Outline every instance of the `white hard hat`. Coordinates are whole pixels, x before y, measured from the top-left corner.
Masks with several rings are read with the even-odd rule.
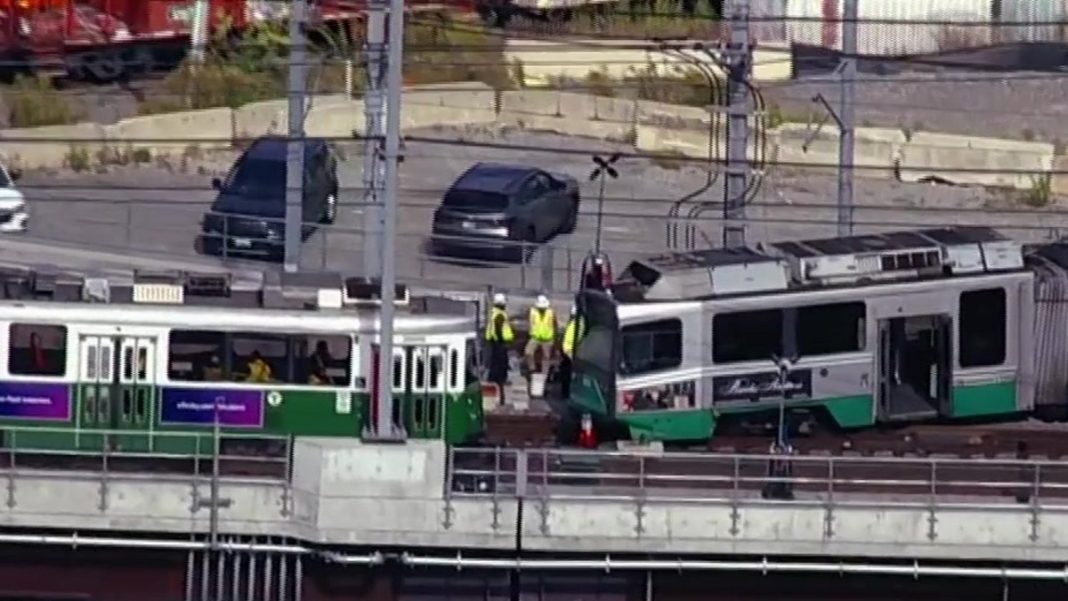
[[[507,301],[506,300],[506,296],[502,293],[495,293],[493,297],[493,305],[505,305]]]
[[[578,311],[578,306],[573,304],[570,308],[570,314],[573,316],[577,315]]]
[[[535,302],[535,306],[540,309],[546,309],[550,307],[550,303],[548,299],[545,295],[538,295]]]

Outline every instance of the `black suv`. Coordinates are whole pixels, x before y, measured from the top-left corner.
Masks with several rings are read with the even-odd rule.
[[[202,221],[203,249],[208,254],[249,254],[277,259],[284,255],[287,140],[282,137],[267,136],[258,138],[237,160],[224,180],[213,179],[212,186],[220,192]],[[304,183],[302,240],[312,233],[314,223],[332,224],[337,216],[338,196],[337,158],[330,144],[321,138],[307,138],[304,142]]]

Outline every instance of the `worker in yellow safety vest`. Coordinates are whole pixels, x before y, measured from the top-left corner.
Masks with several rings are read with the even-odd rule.
[[[552,359],[557,327],[555,315],[548,299],[545,295],[539,295],[529,313],[529,337],[524,353],[528,369],[531,374],[539,372],[538,365],[538,352],[541,351],[541,364],[543,368]]]
[[[572,305],[569,319],[565,327],[561,344],[562,356],[560,367],[561,396],[565,399],[569,397],[574,348],[577,341],[583,335],[584,325],[583,321],[578,314],[577,306]]]
[[[514,341],[514,334],[510,324],[506,308],[507,300],[504,294],[498,293],[493,296],[493,302],[486,325],[484,334],[487,350],[488,381],[495,383],[500,387],[500,402],[504,403],[504,389],[508,381],[509,361],[509,345]]]

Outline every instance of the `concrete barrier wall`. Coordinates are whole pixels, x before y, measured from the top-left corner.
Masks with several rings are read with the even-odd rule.
[[[0,129],[0,156],[9,167],[62,167],[69,164],[70,157],[77,147],[80,152],[97,153],[104,147],[105,127],[95,123],[84,123],[75,125],[12,129]]]
[[[725,157],[725,116],[710,114],[706,109],[639,100],[546,90],[496,91],[479,83],[453,83],[407,89],[403,94],[402,127],[407,129],[441,125],[496,123],[508,126],[631,143],[641,152],[674,154],[703,159]],[[0,154],[6,162],[27,168],[66,166],[73,149],[93,154],[104,148],[147,148],[154,154],[184,152],[189,146],[228,147],[236,141],[271,133],[284,133],[289,125],[286,100],[253,103],[236,109],[221,108],[130,118],[108,126],[91,123],[30,129],[0,130]],[[1053,144],[873,128],[857,128],[854,164],[860,166],[859,177],[882,178],[899,177],[902,181],[945,180],[953,183],[1031,189],[1056,166],[1068,166],[1068,159],[1056,155]],[[784,124],[769,132],[763,158],[771,165],[778,163],[797,168],[835,170],[838,159],[838,130],[829,125],[814,133],[802,124]],[[308,134],[342,139],[366,131],[363,100],[338,96],[315,97],[305,123]],[[1053,175],[1051,183],[1053,193],[1068,194],[1068,177]],[[758,146],[755,142],[749,149],[750,158],[756,161]]]
[[[658,44],[643,40],[581,40],[565,42],[555,42],[526,39],[513,39],[506,42],[504,53],[507,64],[520,66],[525,86],[547,86],[555,79],[564,78],[581,80],[594,73],[618,79],[653,70],[658,76],[671,76],[695,69],[693,63],[699,63],[712,72],[722,76],[722,69],[707,54],[696,50],[683,50],[679,52],[665,52],[657,48]],[[753,77],[755,81],[780,81],[791,78],[791,63],[783,60],[783,51],[771,48],[754,50]],[[675,47],[692,46],[693,42],[675,40],[670,43]]]

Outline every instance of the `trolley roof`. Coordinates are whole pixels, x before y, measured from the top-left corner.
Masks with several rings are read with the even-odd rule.
[[[1024,269],[1022,245],[989,228],[960,226],[956,227],[761,244],[754,248],[717,249],[660,255],[634,261],[623,271],[617,283],[621,299],[636,295],[641,301],[693,300],[743,294],[783,292],[829,286],[861,285],[882,282],[912,281],[924,278],[962,276]]]
[[[76,272],[52,266],[22,266],[0,265],[0,307],[46,308],[83,314],[87,312],[129,311],[141,316],[150,316],[153,310],[165,314],[181,309],[184,315],[219,313],[231,315],[243,311],[249,315],[266,315],[258,311],[271,311],[310,318],[357,319],[367,323],[375,323],[380,306],[378,282],[327,272],[306,272],[294,274],[265,273],[257,277],[240,280],[227,273],[175,271],[133,271],[123,274],[106,276]],[[399,285],[396,290],[397,318],[420,324],[435,317],[457,321],[476,316],[479,309],[471,299],[445,293],[439,296],[413,296],[407,286]]]

